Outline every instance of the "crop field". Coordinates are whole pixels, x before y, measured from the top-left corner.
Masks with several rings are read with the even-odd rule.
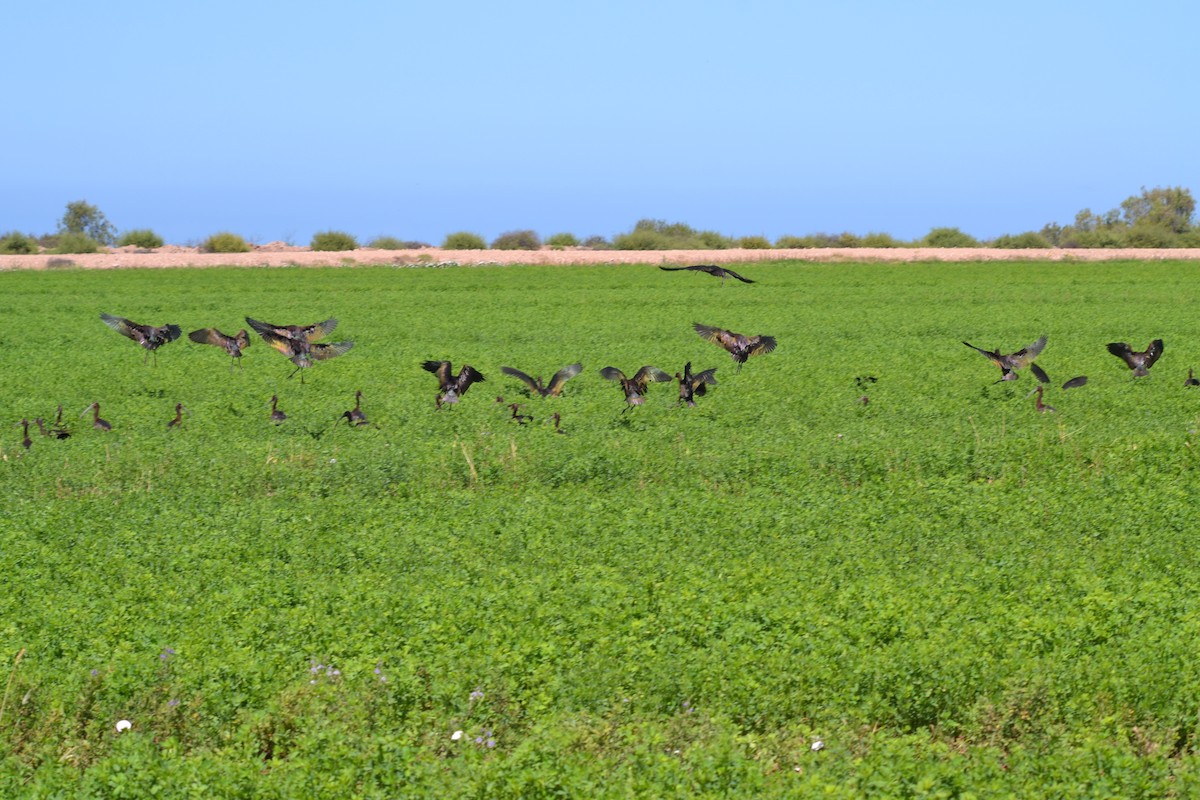
[[[647,265],[0,272],[0,693],[0,797],[564,797],[603,796],[1185,797],[1200,794],[1200,500],[1200,387],[1184,387],[1188,367],[1200,368],[1195,263],[827,264],[768,262],[738,267],[755,285]],[[234,334],[247,316],[282,324],[340,320],[327,342],[354,340],[353,350],[289,378],[294,366],[255,335],[237,369],[222,349],[189,342],[187,331],[212,326]],[[682,369],[689,360],[696,371],[716,367],[717,384],[692,408],[678,407],[675,383],[651,384],[645,405],[627,409],[619,385],[599,377],[601,367]],[[1028,369],[1014,382],[962,342],[1009,353],[1045,334],[1046,414],[1036,412]],[[738,365],[692,330],[693,322],[777,338],[778,349]],[[420,367],[427,358],[474,366],[486,376],[454,406],[435,411],[436,379]],[[101,323],[101,312],[184,329],[153,356]],[[500,366],[546,376],[578,360],[585,368],[557,397],[529,396]],[[1142,349],[1160,337],[1166,350],[1147,378],[1136,378],[1104,345],[1120,340]],[[23,439],[20,419],[53,418],[60,403],[72,436]],[[359,389],[369,425],[345,424]],[[94,401],[113,430],[95,430],[83,408]],[[168,429],[177,402],[187,407],[182,425]],[[1058,388],[1076,374],[1090,378],[1081,389]],[[289,419],[271,424],[271,395]],[[507,404],[534,418],[518,424]]]

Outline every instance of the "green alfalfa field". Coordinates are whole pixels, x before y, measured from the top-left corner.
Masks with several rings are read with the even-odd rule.
[[[754,285],[646,266],[141,270],[0,272],[0,692],[0,796],[192,797],[967,796],[1189,796],[1200,792],[1200,564],[1197,560],[1200,389],[1183,386],[1188,367],[1200,368],[1194,263],[831,264],[780,262],[744,266]],[[222,350],[188,342],[186,332],[211,325],[234,334],[249,316],[276,323],[341,322],[327,341],[354,340],[353,350],[290,379],[291,364],[256,337],[236,370]],[[681,369],[688,360],[695,370],[717,367],[718,385],[693,408],[677,408],[675,384],[651,385],[646,405],[626,411],[619,386],[599,378],[600,367]],[[1012,352],[1045,334],[1050,414],[1036,413],[1028,370],[1014,383],[962,342]],[[455,408],[435,412],[436,380],[419,365],[428,358],[471,364],[487,376]],[[692,332],[696,322],[778,338],[778,348],[737,368],[728,355]],[[144,351],[100,322],[102,312],[185,330],[145,366]],[[585,367],[558,398],[528,397],[500,365],[546,376],[578,360]],[[1143,348],[1159,337],[1166,353],[1141,380],[1104,349],[1113,340]],[[22,446],[21,418],[52,418],[61,403],[73,435]],[[370,425],[351,429],[341,417],[359,389]],[[95,400],[113,431],[96,431],[82,411]],[[289,420],[273,426],[267,402],[274,393]],[[177,402],[189,409],[181,428],[167,429]],[[525,426],[511,420],[510,401],[535,418]],[[1079,374],[1089,383],[1065,393],[1058,386]]]

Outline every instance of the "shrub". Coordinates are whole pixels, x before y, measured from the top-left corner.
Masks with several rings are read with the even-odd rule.
[[[1174,244],[1175,247],[1186,248],[1196,248],[1200,247],[1200,229],[1193,229],[1178,236]]]
[[[801,237],[793,236],[784,236],[779,238],[776,243],[776,248],[787,249],[804,249],[846,247],[842,237],[824,233],[816,233]]]
[[[468,232],[462,231],[452,233],[447,235],[442,245],[443,249],[454,250],[479,250],[486,249],[486,245],[485,241],[481,236]]]
[[[703,249],[726,249],[732,246],[733,240],[714,231],[700,231],[697,236]],[[679,249],[688,249],[680,247]]]
[[[504,250],[541,250],[541,239],[532,229],[506,232],[497,237],[491,245],[493,249]]]
[[[1130,227],[1126,236],[1127,246],[1137,248],[1166,248],[1173,247],[1178,235],[1163,225],[1149,223],[1147,224],[1136,224]]]
[[[904,243],[894,238],[891,234],[880,232],[870,232],[861,238],[858,246],[869,248],[896,248],[903,247]]]
[[[612,245],[605,237],[597,235],[587,237],[583,242],[582,246],[595,250],[603,250],[612,249]]]
[[[992,241],[991,246],[1004,249],[1039,249],[1050,248],[1051,244],[1042,234],[1030,231],[1015,235],[1003,235]]]
[[[60,254],[72,254],[95,253],[100,249],[100,243],[84,234],[71,232],[64,232],[57,237],[57,244],[53,252]]]
[[[748,249],[771,249],[771,242],[764,236],[745,236],[736,241],[739,248]]]
[[[389,236],[380,236],[370,241],[367,246],[372,248],[388,250],[415,249],[422,249],[430,246],[428,244],[416,241],[408,241]]]
[[[698,249],[724,249],[732,246],[733,240],[713,231],[697,231],[683,223],[667,223],[661,220],[644,219],[638,221],[631,232],[615,236],[612,242],[613,248],[625,250],[675,250]]]
[[[135,229],[124,232],[117,241],[117,245],[122,247],[127,246],[133,246],[152,249],[159,248],[164,245],[164,240],[153,231],[149,229]]]
[[[36,254],[39,249],[37,240],[32,236],[13,231],[0,236],[0,254]]]
[[[210,253],[232,253],[249,252],[251,248],[241,236],[230,232],[220,232],[212,235],[200,245],[200,251]]]
[[[338,231],[325,231],[314,234],[310,246],[313,251],[345,251],[358,249],[359,245],[355,237],[347,233]]]
[[[941,227],[932,229],[922,240],[922,244],[927,247],[946,248],[979,247],[979,241],[956,227]]]
[[[554,247],[574,247],[580,244],[577,237],[570,233],[557,233],[547,238],[545,243],[549,246]]]

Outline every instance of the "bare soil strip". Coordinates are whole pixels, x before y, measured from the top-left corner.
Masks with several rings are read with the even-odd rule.
[[[324,252],[272,243],[243,254],[199,253],[195,248],[167,247],[149,252],[126,248],[93,254],[51,255],[0,255],[0,271],[68,268],[101,269],[235,266],[256,267],[385,265],[418,267],[425,266],[527,264],[583,265],[588,264],[732,264],[771,260],[798,260],[816,262],[910,262],[1049,261],[1082,262],[1125,260],[1200,260],[1200,249],[1036,249],[1024,250],[977,248],[861,248],[638,251],[572,249],[528,251],[520,250],[444,250],[436,247],[416,250],[384,250],[365,248],[351,251]]]

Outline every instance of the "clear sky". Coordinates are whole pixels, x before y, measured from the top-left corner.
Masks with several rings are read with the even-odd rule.
[[[439,244],[448,232],[470,230],[488,239],[517,228],[611,237],[647,217],[737,236],[881,231],[914,240],[934,227],[955,226],[982,239],[1071,221],[1081,208],[1104,212],[1145,187],[1182,186],[1200,194],[1200,88],[1196,59],[1200,4],[1187,0],[1151,3],[1012,0],[1001,2],[598,0],[255,2],[14,1],[5,10],[0,72],[5,111],[0,122],[0,232],[52,233],[68,202],[83,199],[99,207],[119,230],[150,227],[170,243],[193,243],[226,229],[255,242],[307,243],[317,230],[343,230],[365,241],[381,234]]]

